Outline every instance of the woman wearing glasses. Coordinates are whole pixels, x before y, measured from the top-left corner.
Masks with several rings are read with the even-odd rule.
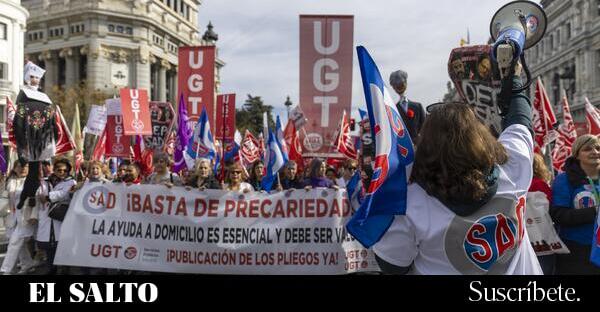
[[[53,265],[56,249],[60,234],[62,221],[50,218],[48,214],[51,206],[60,203],[68,205],[71,199],[72,193],[76,182],[70,175],[72,167],[70,163],[67,159],[56,159],[53,165],[53,174],[48,177],[41,185],[37,192],[37,196],[39,207],[39,220],[36,238],[39,247],[45,251],[47,256],[46,266],[48,275],[56,273],[56,267]]]
[[[340,178],[339,178],[335,181],[338,186],[344,188],[345,188],[347,184],[355,173],[358,168],[358,161],[354,159],[349,159],[345,161],[343,168],[343,173]]]
[[[419,137],[407,195],[406,213],[396,217],[385,234],[373,248],[381,268],[387,273],[404,274],[410,272],[416,274],[543,274],[531,245],[524,224],[525,200],[533,175],[532,170],[533,148],[530,101],[523,93],[514,91],[505,99],[510,105],[503,122],[503,132],[497,140],[476,117],[472,109],[463,103],[440,105],[427,117]],[[518,64],[513,79],[514,89],[522,86]]]
[[[224,187],[224,190],[232,191],[236,191],[246,193],[250,192],[254,190],[251,184],[244,182],[244,169],[239,162],[234,162],[228,169],[227,176]]]

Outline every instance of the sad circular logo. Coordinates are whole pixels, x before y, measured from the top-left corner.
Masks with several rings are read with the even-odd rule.
[[[496,197],[475,213],[467,217],[455,216],[446,231],[444,241],[445,252],[452,266],[461,273],[469,275],[482,274],[502,274],[506,272],[520,243],[520,236],[518,235],[523,227],[523,222],[517,210],[519,201],[507,198]]]
[[[102,186],[98,186],[92,188],[84,195],[83,206],[85,210],[89,213],[94,214],[100,214],[104,213],[106,209],[114,207],[115,201],[115,195],[109,192],[108,188]]]
[[[135,247],[131,246],[127,248],[126,248],[124,252],[124,256],[125,258],[130,260],[135,258],[137,254],[137,250]]]
[[[595,207],[597,204],[593,194],[590,187],[589,187],[585,190],[580,192],[575,195],[573,200],[573,204],[575,209],[579,209],[591,207]]]

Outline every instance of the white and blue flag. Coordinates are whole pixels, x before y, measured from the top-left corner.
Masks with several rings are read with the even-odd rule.
[[[195,160],[199,158],[206,158],[212,160],[216,157],[217,154],[207,115],[205,108],[203,108],[201,115],[195,127],[186,149],[184,155],[188,169],[191,170],[194,166]]]
[[[346,188],[349,200],[353,210],[357,210],[364,201],[365,194],[363,185],[361,177],[361,174],[360,170],[356,170],[354,174],[351,178],[346,184]]]
[[[380,240],[394,220],[394,215],[402,215],[406,213],[407,167],[414,161],[414,151],[412,141],[393,100],[386,88],[380,73],[372,58],[364,47],[358,46],[357,51],[372,134],[375,141],[376,150],[373,176],[364,200],[360,207],[346,226],[349,233],[353,235],[367,249]]]
[[[281,146],[278,141],[275,134],[270,130],[268,130],[268,135],[267,142],[265,148],[265,153],[264,160],[266,168],[266,174],[263,178],[261,182],[262,189],[268,192],[271,191],[274,182],[277,178],[277,172],[288,162],[287,157],[283,151]]]
[[[281,124],[279,115],[277,115],[276,120],[276,138],[283,151],[286,162],[288,161],[288,156],[289,152],[285,139],[283,132],[282,124]]]

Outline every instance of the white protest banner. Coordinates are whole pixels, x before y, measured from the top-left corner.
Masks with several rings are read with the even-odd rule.
[[[105,106],[91,105],[90,111],[86,126],[87,131],[85,132],[98,136],[100,136],[104,130],[107,120],[107,110]]]
[[[537,256],[541,256],[553,254],[568,254],[570,249],[562,242],[555,229],[550,215],[549,214],[549,202],[546,196],[543,192],[528,192],[526,203],[526,229],[533,248]]]
[[[363,248],[345,232],[345,223],[352,213],[345,190],[322,189],[285,191],[273,194],[228,192],[220,190],[188,190],[182,187],[169,188],[158,185],[136,185],[87,183],[73,198],[61,230],[54,264],[148,271],[214,274],[251,274],[326,275],[379,270],[372,252]]]

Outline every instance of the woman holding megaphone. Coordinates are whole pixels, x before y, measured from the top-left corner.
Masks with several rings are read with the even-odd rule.
[[[463,103],[439,104],[428,108],[429,114],[420,133],[408,191],[406,215],[397,216],[387,232],[373,248],[382,270],[388,273],[445,274],[543,274],[526,232],[524,220],[525,200],[532,177],[533,146],[530,101],[521,91],[505,99],[508,109],[503,119],[503,130],[498,140],[477,118],[470,106]],[[521,67],[519,63],[514,66],[513,89],[521,87]]]

